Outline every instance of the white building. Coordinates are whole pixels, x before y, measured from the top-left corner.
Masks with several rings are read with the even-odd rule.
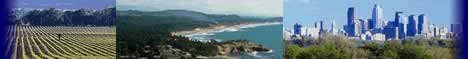
[[[320,28],[318,27],[302,27],[301,30],[302,30],[301,35],[304,36],[315,38],[318,38],[319,36]]]
[[[288,30],[284,30],[283,33],[283,39],[286,40],[290,40],[293,33],[292,32]]]
[[[371,40],[373,40],[384,41],[385,39],[385,35],[381,33],[377,33],[373,35],[372,36]]]
[[[379,6],[381,5],[375,4],[373,9],[372,16],[373,23],[376,23],[371,25],[374,25],[374,28],[383,28],[383,24],[384,26],[383,21],[383,11],[381,7]]]
[[[443,39],[447,39],[449,30],[448,29],[447,27],[442,27],[441,29],[440,27],[439,33],[440,37],[438,38]]]

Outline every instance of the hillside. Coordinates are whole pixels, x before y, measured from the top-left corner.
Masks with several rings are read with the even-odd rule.
[[[188,30],[193,30],[194,28],[218,26],[219,25],[224,25],[228,26],[233,25],[238,25],[244,23],[253,23],[276,22],[281,22],[283,17],[272,17],[268,18],[262,17],[250,17],[235,15],[230,15],[208,14],[199,12],[184,10],[176,10],[154,11],[146,11],[128,10],[126,11],[118,11],[117,17],[117,34],[119,34],[117,37],[117,47],[119,55],[123,58],[130,58],[138,56],[139,57],[148,57],[161,55],[160,53],[165,52],[160,50],[161,46],[165,46],[169,45],[174,47],[174,49],[179,49],[186,52],[191,53],[192,57],[195,56],[214,56],[218,55],[217,44],[209,43],[198,42],[189,40],[189,38],[180,36],[174,36],[169,33],[174,32]],[[157,54],[151,54],[155,52]]]

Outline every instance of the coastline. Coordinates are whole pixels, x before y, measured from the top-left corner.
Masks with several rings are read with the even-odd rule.
[[[246,23],[235,25],[225,26],[227,25],[220,25],[212,27],[202,28],[196,28],[192,30],[184,31],[173,32],[170,34],[175,35],[181,36],[188,37],[192,40],[192,39],[201,40],[209,40],[208,38],[200,37],[193,37],[195,36],[199,36],[214,35],[215,33],[222,32],[227,32],[225,31],[229,32],[240,31],[242,30],[240,29],[249,28],[260,26],[273,25],[280,24],[283,22],[264,22],[260,23]]]
[[[226,26],[224,25],[220,25],[211,27],[203,28],[198,28],[191,30],[185,31],[181,31],[170,33],[173,35],[188,37],[190,40],[194,41],[207,42],[211,42],[213,39],[206,36],[213,35],[217,33],[224,32],[229,32],[242,31],[242,29],[248,28],[252,28],[260,26],[275,25],[281,24],[283,22],[263,22],[261,23],[246,23],[235,25]],[[221,56],[224,58],[229,58],[227,59],[235,58],[233,59],[241,58],[240,55],[234,56],[236,55],[230,55],[234,52],[231,52],[231,50],[237,48],[241,45],[264,48],[265,47],[259,46],[254,42],[249,42],[245,43],[238,43],[233,45],[231,44],[224,44],[217,47],[219,48],[222,54]],[[246,55],[248,55],[257,58],[262,58],[258,55],[256,54],[261,53],[272,53],[273,51],[274,50],[270,49],[267,51],[262,52],[258,51],[254,51],[242,52]],[[225,40],[214,39],[216,42],[225,42]],[[237,53],[239,53],[238,51]],[[236,54],[235,52],[234,54]]]

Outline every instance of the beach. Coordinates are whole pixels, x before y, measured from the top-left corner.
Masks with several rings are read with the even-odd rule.
[[[204,28],[196,28],[192,30],[186,31],[173,32],[172,35],[176,35],[181,36],[188,37],[192,39],[204,40],[208,40],[210,38],[198,37],[194,37],[196,36],[213,35],[214,35],[214,33],[229,31],[228,32],[238,31],[244,28],[248,28],[260,26],[271,25],[281,24],[283,22],[265,22],[263,23],[245,23],[237,25],[233,25],[229,26],[225,25],[220,25],[212,27]]]
[[[258,44],[264,47],[271,49],[273,49],[267,52],[252,52],[237,54],[228,54],[224,57],[231,58],[235,58],[233,59],[239,58],[243,59],[245,58],[249,59],[254,58],[261,58],[276,59],[280,59],[283,57],[280,57],[282,53],[282,47],[279,47],[282,45],[281,38],[281,30],[274,30],[282,28],[281,22],[269,22],[267,23],[248,23],[238,25],[226,26],[219,26],[207,28],[202,28],[196,29],[189,31],[181,31],[173,33],[173,35],[188,37],[193,41],[208,42],[215,40],[219,42],[231,40],[247,40],[255,44]],[[270,36],[274,36],[275,37],[270,37]]]

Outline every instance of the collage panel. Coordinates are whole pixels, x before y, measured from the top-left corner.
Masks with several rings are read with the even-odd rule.
[[[459,42],[455,42],[460,39],[460,33],[461,23],[456,21],[455,0],[373,0],[288,0],[284,2],[284,31],[283,31],[285,46],[284,58],[287,59],[454,59],[458,56],[456,51],[459,51],[456,46]]]
[[[10,17],[8,29],[7,33],[8,39],[4,40],[8,43],[6,47],[7,52],[5,57],[11,59],[115,59],[116,53],[116,27],[114,23],[115,19],[115,13],[116,9],[114,0],[98,0],[100,1],[92,0],[15,0],[11,2],[14,3],[13,4],[8,17]],[[94,2],[87,2],[92,1]]]
[[[281,39],[282,37],[282,23],[282,0],[256,0],[256,2],[252,2],[251,0],[172,0],[117,0],[117,37],[117,46],[118,58],[127,59],[210,59],[282,59],[283,43]]]

